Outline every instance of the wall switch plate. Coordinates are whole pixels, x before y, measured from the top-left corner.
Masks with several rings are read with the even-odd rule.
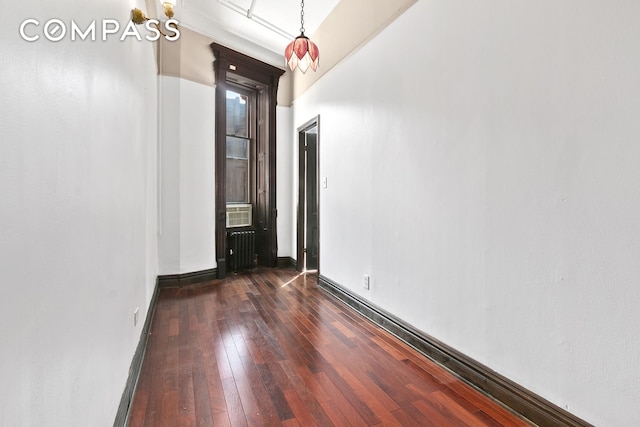
[[[134,327],[138,325],[137,324],[139,319],[139,307],[136,307],[135,311],[134,312]]]
[[[364,289],[369,290],[370,288],[370,276],[365,274],[364,277]]]

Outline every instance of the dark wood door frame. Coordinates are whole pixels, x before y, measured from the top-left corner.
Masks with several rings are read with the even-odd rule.
[[[320,170],[319,160],[320,128],[320,116],[316,116],[308,121],[297,129],[298,133],[298,174],[298,198],[297,221],[297,252],[296,269],[301,272],[305,267],[305,260],[306,237],[305,229],[306,215],[305,209],[306,189],[306,169],[305,150],[306,132],[314,127],[317,127],[316,156],[316,170]],[[318,252],[320,247],[319,234],[319,217],[318,220]],[[318,205],[317,209],[319,214],[320,197],[318,192]]]
[[[266,217],[267,224],[264,234],[268,248],[265,258],[261,260],[261,264],[273,267],[277,266],[277,219],[276,196],[276,116],[277,94],[279,80],[284,70],[259,61],[238,52],[213,42],[210,46],[214,54],[215,60],[213,64],[216,88],[215,93],[215,229],[215,243],[218,278],[226,278],[226,256],[227,250],[226,227],[226,92],[228,88],[227,80],[231,76],[240,76],[257,82],[266,86],[267,100],[267,159],[265,163]]]

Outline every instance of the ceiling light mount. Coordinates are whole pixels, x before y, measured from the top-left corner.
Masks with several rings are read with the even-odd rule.
[[[319,64],[319,50],[316,44],[312,42],[309,38],[305,36],[304,21],[304,0],[301,0],[301,26],[300,30],[301,34],[292,41],[285,49],[285,62],[293,72],[297,67],[305,74],[310,66],[316,72]]]

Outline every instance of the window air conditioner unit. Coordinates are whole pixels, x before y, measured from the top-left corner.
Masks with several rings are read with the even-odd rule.
[[[252,226],[252,204],[228,204],[226,210],[226,228]]]

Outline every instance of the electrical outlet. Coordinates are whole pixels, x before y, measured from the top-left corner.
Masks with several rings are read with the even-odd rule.
[[[370,276],[365,274],[364,277],[364,289],[369,290],[370,288]]]
[[[134,327],[138,325],[137,324],[139,319],[139,307],[136,307],[135,311],[134,312]]]

